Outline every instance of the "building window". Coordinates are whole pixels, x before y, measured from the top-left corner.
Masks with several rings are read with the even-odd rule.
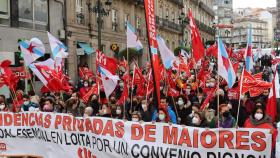
[[[225,4],[229,4],[229,1],[227,0],[224,1]]]
[[[126,25],[128,21],[129,23],[129,14],[125,14],[125,18],[124,16],[125,20],[124,18],[124,23],[125,29],[127,25]]]
[[[10,5],[9,0],[0,0],[0,24],[5,25],[9,25],[9,20],[10,14],[9,9],[10,11],[9,5],[9,3]]]
[[[48,1],[46,0],[29,0],[21,1],[23,0],[19,1],[18,0],[19,14],[19,26],[21,27],[34,29],[41,30],[47,30],[48,18]]]
[[[117,16],[117,11],[113,9],[112,10],[111,12],[112,16],[112,29],[113,31],[117,31],[117,18],[118,14]]]
[[[140,29],[141,25],[141,18],[140,17],[136,17],[136,29]]]
[[[85,24],[85,18],[83,12],[83,0],[76,0],[76,23],[79,24]]]

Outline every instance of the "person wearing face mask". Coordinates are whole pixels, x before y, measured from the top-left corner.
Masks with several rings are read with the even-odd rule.
[[[210,123],[210,127],[213,128],[232,128],[236,126],[236,122],[234,117],[231,115],[228,104],[220,104],[219,109],[219,118],[215,117]]]
[[[160,108],[158,114],[157,119],[156,117],[156,122],[168,123],[170,121],[166,111],[164,109]]]
[[[167,115],[165,115],[167,120],[174,124],[177,124],[177,117],[171,106],[170,107],[167,101],[167,98],[165,97],[161,97],[160,102],[162,108]],[[152,117],[152,121],[154,121],[158,120],[159,116],[158,110],[156,108],[153,112]]]
[[[93,116],[93,108],[89,106],[90,107],[87,107],[85,108],[83,117],[85,118]]]
[[[151,115],[152,116],[153,107],[149,105],[148,104],[146,100],[145,99],[141,101],[140,113],[142,117],[142,120],[145,122],[150,122],[152,119]]]
[[[140,122],[141,120],[141,116],[140,112],[136,111],[135,110],[132,114],[131,121],[134,122]]]
[[[272,149],[275,150],[276,139],[277,137],[278,132],[277,131],[274,127],[272,123],[272,119],[266,112],[265,107],[261,106],[256,106],[253,111],[249,118],[246,121],[244,125],[245,128],[254,128],[265,129],[269,129],[271,134],[272,134]]]
[[[83,97],[84,96],[90,91],[91,87],[89,85],[88,81],[84,81],[84,83],[82,89],[81,87],[79,91],[79,95],[82,99]]]
[[[9,111],[9,109],[7,105],[5,96],[4,95],[0,95],[0,111],[4,111],[5,112]]]
[[[1,103],[0,104],[0,111],[3,112],[8,112],[9,110],[5,103],[3,102]]]
[[[89,104],[93,109],[93,116],[97,116],[95,115],[97,114],[100,107],[100,103],[98,101],[98,96],[95,94],[94,93],[91,97],[91,100]]]
[[[39,108],[39,105],[36,104],[31,102],[30,100],[30,96],[25,94],[24,96],[23,94],[23,104],[21,106],[21,110],[22,112],[27,111],[35,111],[36,108],[36,112]]]
[[[111,118],[109,117],[112,117],[111,113],[111,109],[109,108],[107,104],[103,104],[102,107],[101,111],[100,109],[99,112],[99,116]]]
[[[188,101],[184,98],[182,97],[184,96],[180,96],[178,99],[176,106],[177,106],[178,118],[178,123],[181,124],[186,124],[187,118],[186,120],[186,116],[190,114],[192,109],[191,110],[191,106],[190,105],[192,104],[188,104]]]
[[[196,111],[197,113],[199,110],[199,105],[196,101],[191,107],[191,113],[185,116],[185,118],[186,120],[184,125],[190,126],[192,122],[192,120]]]
[[[201,111],[196,111],[198,112],[194,112],[194,117],[193,115],[192,121],[190,125],[190,126],[194,127],[198,127],[203,128],[208,127],[208,126],[205,120],[205,116],[203,112]]]

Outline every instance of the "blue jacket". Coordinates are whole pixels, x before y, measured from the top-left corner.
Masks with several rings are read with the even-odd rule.
[[[177,124],[177,120],[175,112],[174,112],[170,106],[167,107],[169,108],[167,108],[170,119],[173,124]],[[157,120],[157,116],[158,112],[156,109],[153,113],[152,117],[152,121],[156,121]]]

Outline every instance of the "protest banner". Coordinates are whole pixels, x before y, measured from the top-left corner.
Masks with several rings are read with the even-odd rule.
[[[276,148],[276,158],[279,158],[280,156],[280,135],[279,133],[277,137]],[[278,131],[280,131],[280,123],[279,121],[277,125]]]
[[[0,155],[31,155],[40,156],[46,158],[62,158],[60,157],[72,158],[142,158],[225,158],[229,157],[234,158],[270,158],[271,146],[271,135],[268,130],[244,129],[245,128],[233,129],[206,129],[159,123],[154,124],[150,123],[142,123],[126,121],[115,119],[97,117],[85,118],[76,118],[70,115],[62,114],[35,112],[37,113],[0,113]]]

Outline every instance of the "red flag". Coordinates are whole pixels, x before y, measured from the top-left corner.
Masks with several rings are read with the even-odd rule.
[[[209,94],[202,104],[200,108],[202,110],[203,110],[208,106],[210,101],[214,96],[217,90],[217,88],[212,88]]]
[[[264,90],[268,89],[273,85],[270,83],[259,79],[260,75],[261,74],[256,74],[257,79],[248,72],[249,71],[244,70],[243,79],[242,87],[242,91],[241,93],[243,94],[249,91],[250,95],[252,97],[260,95],[263,91]],[[239,88],[240,86],[240,80],[239,82]]]
[[[194,20],[191,9],[189,9],[189,13],[190,25],[192,41],[192,49],[193,57],[197,63],[201,58],[203,58],[204,54],[204,46],[201,40],[200,34]]]
[[[121,96],[117,103],[119,105],[124,105],[125,102],[128,97],[129,97],[128,88],[127,84],[124,82],[124,88]]]
[[[272,87],[270,91],[270,92],[266,106],[266,110],[267,114],[271,116],[273,121],[274,122],[276,118],[277,114],[277,106],[276,93],[276,89],[279,90],[279,82],[277,70],[274,75],[274,78],[272,82]]]
[[[86,104],[89,100],[90,96],[94,95],[92,94],[98,95],[98,85],[96,84],[94,85],[93,85],[89,91],[82,97],[83,100]]]
[[[145,81],[144,77],[143,77],[141,69],[136,65],[135,64],[134,74],[133,85],[143,84]]]
[[[19,77],[14,74],[10,68],[11,61],[7,60],[5,60],[0,64],[1,74],[1,78],[5,85],[7,85],[10,89],[15,90],[19,79]]]
[[[85,67],[79,67],[79,75],[81,79],[85,80],[86,79],[93,78],[94,76],[94,74],[89,68]]]
[[[106,66],[106,69],[112,73],[114,75],[115,75],[118,67],[118,61],[114,58],[109,57],[105,55],[105,54],[98,50],[96,50],[96,70],[98,70],[98,65],[100,65],[100,66],[105,68]]]
[[[152,62],[151,60],[153,71],[153,78],[155,82],[154,85],[157,99],[156,100],[158,101],[158,105],[160,105],[159,103],[160,101],[160,82],[159,63],[158,53],[157,51],[158,49],[158,45],[156,37],[156,28],[155,9],[154,0],[144,0],[145,16],[146,14],[145,18],[147,27],[147,32],[149,44],[150,54],[152,57]],[[161,106],[159,106],[160,109]]]
[[[206,54],[206,55],[210,57],[211,56],[213,56],[217,58],[218,52],[218,47],[216,43],[216,41],[213,45],[208,48],[207,47]]]
[[[273,59],[271,60],[273,61],[271,61],[273,65],[278,65],[276,64],[280,63],[280,58],[278,57]]]
[[[239,62],[237,62],[233,64],[233,68],[235,73],[237,73],[239,66]]]

